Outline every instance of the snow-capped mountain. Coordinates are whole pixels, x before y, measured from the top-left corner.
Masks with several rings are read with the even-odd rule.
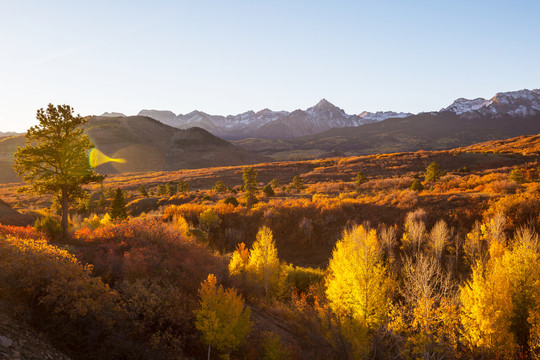
[[[174,127],[184,129],[195,127],[200,127],[219,137],[226,139],[243,139],[251,137],[270,139],[287,139],[307,136],[334,128],[356,127],[364,124],[378,122],[392,118],[404,118],[414,114],[388,111],[364,112],[354,115],[347,114],[344,110],[323,99],[315,105],[305,110],[283,111],[275,111],[268,109],[264,109],[257,112],[251,110],[240,114],[224,116],[218,115],[211,115],[198,110],[185,114],[176,114],[167,110],[141,110],[138,115],[147,116]],[[498,118],[506,116],[519,117],[526,117],[540,114],[540,89],[530,90],[524,90],[498,93],[489,100],[482,98],[471,99],[459,98],[446,108],[441,109],[439,113],[452,112],[464,119],[491,118]],[[105,113],[110,116],[124,116],[119,113]],[[428,112],[435,115],[439,112]]]
[[[358,126],[367,123],[384,120],[393,117],[405,117],[413,114],[408,113],[384,112],[371,113],[365,112],[358,115],[348,115],[341,109],[335,106],[325,99],[321,99],[316,105],[305,110],[296,110],[292,112],[282,111],[273,111],[269,109],[264,109],[258,112],[250,111],[241,114],[224,116],[207,114],[198,110],[184,115],[175,115],[172,111],[152,110],[142,110],[138,115],[148,116],[168,125],[183,129],[198,126],[217,136],[227,139],[240,139],[250,137],[284,139],[310,135],[333,128],[340,127]]]
[[[450,111],[454,113],[468,118],[483,117],[498,117],[508,115],[515,117],[520,117],[533,116],[540,113],[540,89],[529,90],[525,89],[523,90],[497,93],[495,96],[488,100],[481,98],[470,100],[462,98],[457,99],[448,107],[441,109],[441,111]]]
[[[378,111],[374,113],[365,111],[358,115],[365,120],[380,121],[387,120],[385,119],[392,118],[400,118],[407,117],[414,114],[401,112],[385,111]]]

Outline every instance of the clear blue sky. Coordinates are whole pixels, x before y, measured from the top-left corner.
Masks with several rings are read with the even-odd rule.
[[[540,1],[427,0],[363,1],[137,1],[48,1],[0,0],[0,131],[14,130],[23,131],[35,122],[35,110],[49,104],[70,104],[82,115],[115,111],[134,115],[141,109],[165,109],[184,114],[195,109],[214,114],[234,114],[253,109],[291,110],[310,107],[323,97],[350,113],[383,110],[418,112],[436,110],[448,105],[457,97],[492,97],[496,92],[540,87]]]

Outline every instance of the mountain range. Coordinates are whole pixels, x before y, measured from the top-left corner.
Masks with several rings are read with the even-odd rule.
[[[175,115],[172,111],[154,110],[140,110],[139,115],[150,117],[168,125],[183,129],[196,126],[204,129],[221,138],[232,140],[252,137],[266,139],[286,139],[310,135],[334,128],[357,126],[390,118],[403,117],[411,115],[410,113],[398,113],[390,111],[373,113],[365,112],[355,115],[346,114],[344,110],[330,103],[327,99],[323,99],[315,105],[305,110],[295,110],[291,112],[283,111],[275,111],[268,109],[264,109],[257,112],[251,111],[235,115],[222,116],[218,115],[212,115],[199,111],[194,111],[184,115]]]
[[[540,113],[540,89],[529,90],[525,89],[523,90],[497,93],[495,96],[488,100],[481,98],[477,98],[472,100],[461,98],[457,99],[448,107],[441,109],[441,112],[449,111],[461,116],[472,119],[483,117],[500,117],[504,116],[519,117],[526,117],[536,115]]]
[[[350,115],[324,98],[315,105],[305,110],[283,111],[275,111],[268,109],[264,109],[257,112],[251,110],[240,114],[223,116],[219,115],[211,115],[198,110],[185,114],[177,114],[168,110],[141,110],[138,115],[150,117],[170,126],[182,129],[194,127],[200,127],[221,138],[231,140],[239,140],[248,138],[271,139],[293,139],[312,135],[332,129],[354,127],[378,122],[389,119],[413,117],[412,113],[390,111],[366,112]],[[483,117],[517,116],[533,116],[540,112],[540,89],[534,90],[524,90],[498,93],[490,99],[477,98],[472,100],[460,98],[447,107],[431,113],[438,113],[451,112],[463,118],[471,119]],[[102,116],[124,116],[122,113],[104,113]]]
[[[304,158],[387,153],[422,150],[440,150],[465,146],[479,142],[540,133],[540,89],[499,93],[488,100],[480,98],[471,100],[459,99],[449,106],[438,111],[421,113],[401,118],[392,118],[355,127],[335,128],[312,135],[291,139],[245,139],[232,142],[247,150],[270,156],[278,160]]]
[[[196,111],[186,115],[176,115],[169,111],[144,110],[140,112],[147,115],[128,116],[118,113],[108,113],[104,116],[94,116],[89,118],[85,131],[99,150],[112,157],[126,159],[127,163],[109,163],[100,166],[99,171],[105,173],[179,169],[251,164],[273,160],[301,159],[428,150],[441,150],[465,146],[479,142],[540,133],[540,89],[498,93],[490,99],[458,99],[442,110],[416,114],[385,112],[350,115],[323,99],[316,105],[305,110],[283,111],[262,110],[256,113],[252,111],[232,116],[215,116]],[[10,167],[14,151],[24,144],[24,135],[0,136],[0,182],[18,181]],[[232,143],[221,139],[215,135],[236,139]]]

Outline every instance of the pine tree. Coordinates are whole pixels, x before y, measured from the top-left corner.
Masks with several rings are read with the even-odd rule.
[[[82,185],[103,180],[103,176],[93,172],[89,163],[87,153],[94,145],[83,132],[83,127],[87,120],[78,115],[74,116],[72,108],[68,105],[54,106],[50,103],[47,108],[37,110],[37,118],[39,124],[30,128],[25,135],[26,143],[25,147],[20,147],[14,155],[13,169],[25,182],[29,183],[29,188],[22,188],[29,192],[39,194],[52,194],[58,197],[61,208],[61,224],[64,237],[67,236],[69,204],[83,193]]]
[[[426,168],[425,177],[425,181],[432,182],[434,182],[438,180],[442,175],[439,164],[435,162],[433,162]]]
[[[300,191],[304,189],[305,188],[302,178],[299,176],[294,176],[290,185],[289,186],[290,189],[294,189],[298,191]]]
[[[251,208],[257,201],[256,195],[257,189],[257,171],[252,167],[247,167],[243,169],[244,191],[244,197],[246,201],[246,207]]]
[[[223,181],[219,180],[215,183],[215,184],[213,188],[216,192],[221,193],[225,192],[227,191],[227,187],[225,183]]]
[[[361,192],[361,185],[367,182],[368,180],[362,172],[358,172],[355,180],[356,190],[357,192]]]
[[[518,183],[519,184],[521,184],[526,181],[525,180],[522,170],[517,166],[515,166],[509,175],[509,179],[514,181]]]
[[[177,188],[176,184],[172,182],[168,182],[166,185],[166,191],[167,195],[172,196],[176,195],[177,191],[178,191]]]
[[[411,190],[416,191],[420,191],[424,190],[424,188],[420,180],[415,178],[410,188]]]
[[[140,194],[144,197],[148,197],[149,195],[145,187],[143,186],[145,185],[140,185],[138,189]]]
[[[124,220],[128,218],[126,207],[123,191],[119,188],[117,188],[108,213],[111,221],[115,222]]]
[[[262,190],[265,195],[269,197],[276,195],[271,185],[270,184],[266,184],[268,185],[264,186]]]
[[[189,183],[185,182],[187,181],[179,180],[177,186],[178,191],[182,193],[184,193],[189,192],[190,188]]]

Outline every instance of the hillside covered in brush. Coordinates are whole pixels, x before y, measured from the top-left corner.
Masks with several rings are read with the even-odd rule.
[[[240,359],[260,359],[277,353],[281,359],[359,359],[377,354],[398,359],[443,354],[445,358],[473,359],[485,354],[499,358],[527,357],[540,349],[536,342],[540,304],[536,299],[540,277],[540,253],[537,234],[540,229],[540,181],[539,172],[540,136],[536,135],[476,144],[451,150],[410,152],[238,166],[109,175],[102,185],[86,186],[87,195],[72,209],[69,239],[58,237],[54,204],[49,198],[17,194],[18,184],[0,185],[0,197],[9,217],[0,217],[5,224],[16,215],[38,220],[31,227],[0,225],[0,253],[6,261],[0,263],[0,291],[6,295],[0,314],[45,334],[53,345],[72,358],[92,359],[139,358],[201,358],[206,356],[209,329],[200,315],[209,306],[219,306],[216,298],[225,295],[247,310],[249,321],[242,330],[234,328],[226,333],[231,342],[213,343],[211,352]],[[128,219],[114,220],[109,216],[119,190],[124,196]],[[214,316],[230,318],[232,311],[228,308]],[[252,188],[247,187],[246,176],[255,176]],[[497,301],[484,294],[489,285]],[[270,267],[260,271],[264,255]],[[262,252],[264,240],[271,251]],[[362,314],[365,305],[373,310]]]
[[[150,118],[141,116],[131,117],[90,117],[85,127],[85,132],[100,151],[111,158],[124,159],[126,163],[110,163],[99,166],[96,170],[106,174],[126,172],[173,170],[188,168],[197,168],[217,166],[243,165],[256,163],[268,160],[264,156],[253,154],[247,151],[236,147],[228,142],[217,137],[200,128],[193,128],[182,130],[168,126]],[[0,138],[0,183],[13,182],[19,181],[11,168],[13,155],[18,147],[24,146],[24,135]]]

